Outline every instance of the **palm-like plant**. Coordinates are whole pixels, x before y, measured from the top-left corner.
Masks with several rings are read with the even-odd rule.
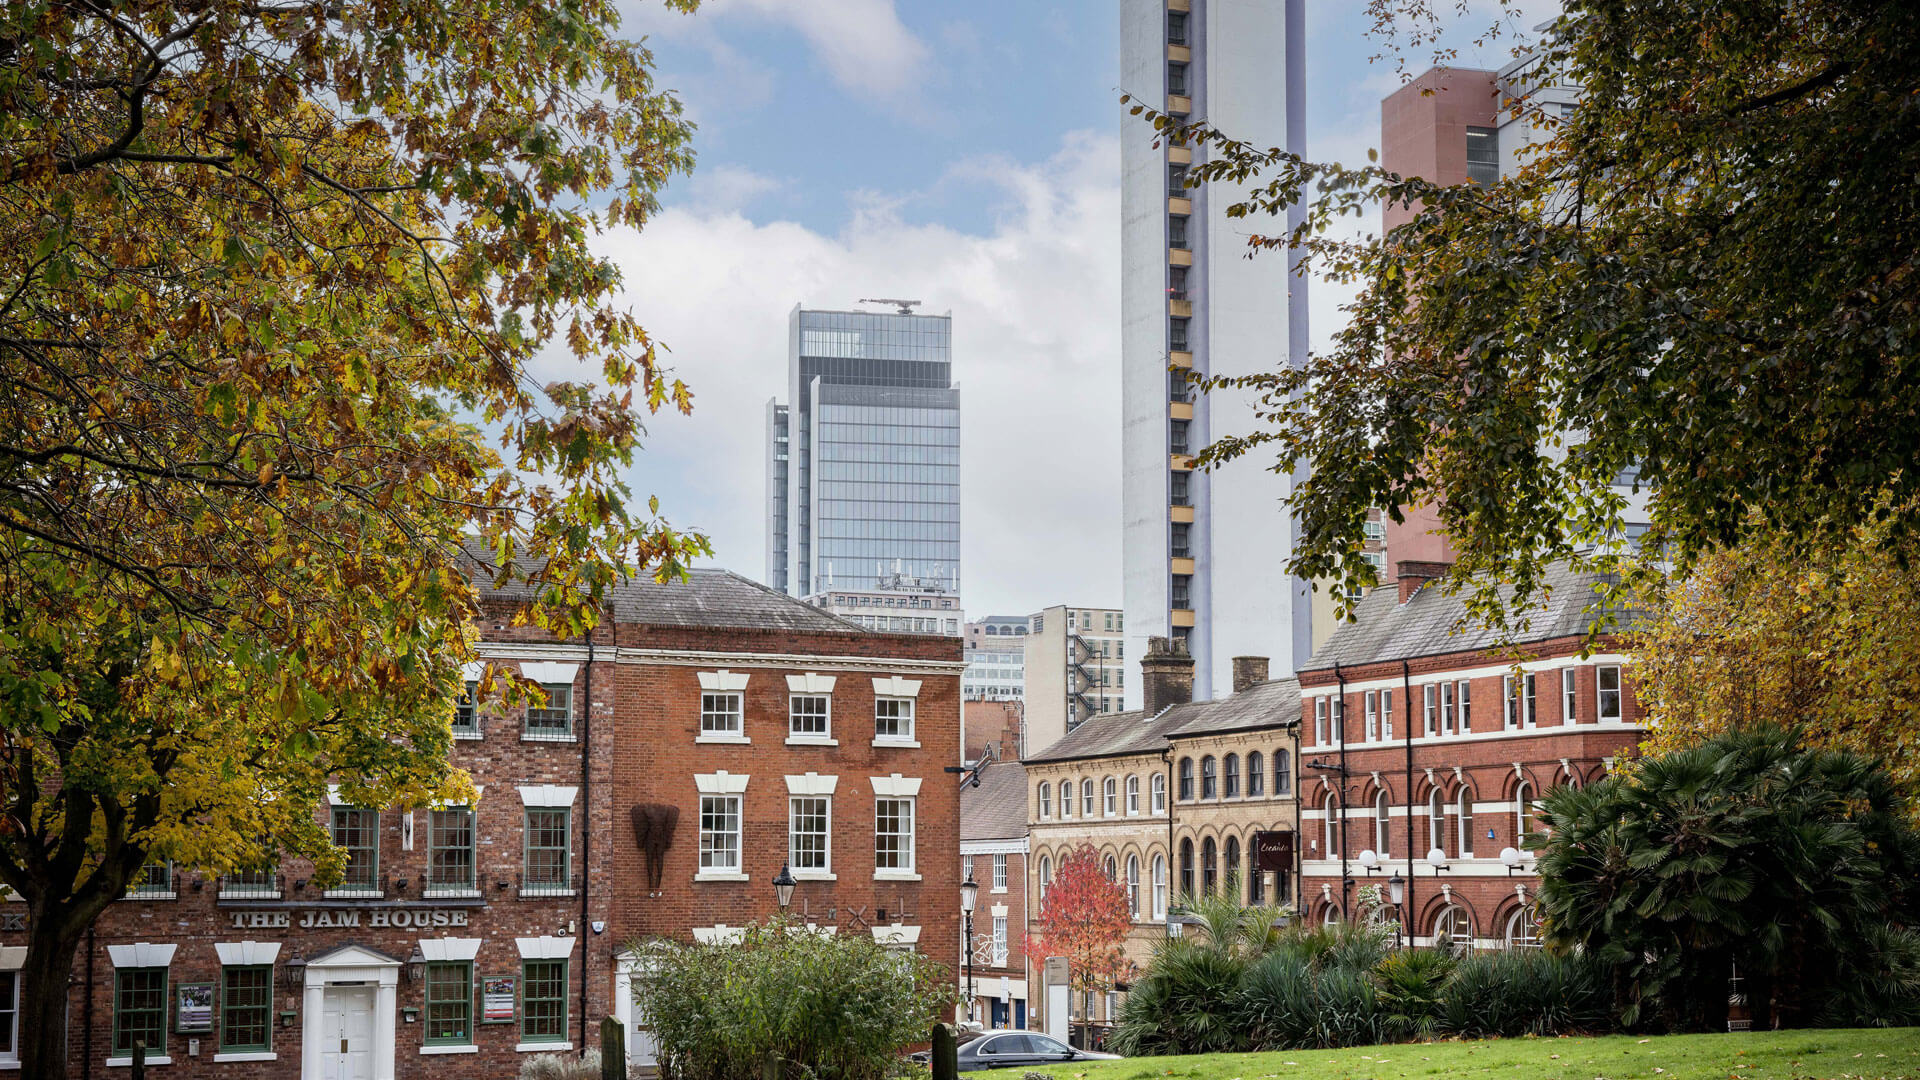
[[[1736,732],[1688,750],[1645,762],[1585,789],[1556,788],[1541,803],[1550,834],[1529,842],[1541,851],[1539,903],[1550,947],[1583,949],[1611,968],[1624,1023],[1718,1024],[1730,976],[1738,970],[1755,1002],[1779,1001],[1785,1023],[1823,999],[1874,927],[1908,921],[1920,851],[1886,773],[1873,761],[1847,752],[1805,750],[1791,731]]]

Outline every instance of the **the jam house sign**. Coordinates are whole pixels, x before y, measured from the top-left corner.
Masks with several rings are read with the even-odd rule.
[[[424,928],[464,927],[468,925],[468,911],[461,908],[406,908],[376,909],[367,910],[303,909],[237,911],[230,913],[234,929],[253,930],[261,929]]]

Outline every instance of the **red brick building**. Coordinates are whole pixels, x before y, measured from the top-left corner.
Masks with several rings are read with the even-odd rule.
[[[961,879],[970,875],[979,887],[971,942],[973,987],[971,1019],[989,1029],[1025,1029],[1029,1013],[1028,976],[1024,943],[1030,911],[1027,901],[1027,774],[1019,761],[995,758],[980,772],[980,785],[962,788],[960,806]],[[966,1020],[967,980],[965,968],[957,969],[963,1004],[961,1017]]]
[[[1559,570],[1548,579],[1552,594],[1531,613],[1531,629],[1508,647],[1472,623],[1461,630],[1462,598],[1445,596],[1432,582],[1446,570],[1444,564],[1401,562],[1397,589],[1381,588],[1360,602],[1356,622],[1341,626],[1300,672],[1302,911],[1323,923],[1353,916],[1360,888],[1399,875],[1405,883],[1400,917],[1416,945],[1445,940],[1490,949],[1532,944],[1533,855],[1502,858],[1507,849],[1522,850],[1524,833],[1539,828],[1529,810],[1541,794],[1561,784],[1588,784],[1633,750],[1642,735],[1641,714],[1627,678],[1627,660],[1605,640],[1592,656],[1579,655],[1599,614],[1595,575]]]
[[[942,770],[960,760],[959,640],[873,633],[724,571],[697,571],[686,585],[627,584],[610,597],[610,618],[589,639],[562,641],[510,623],[514,595],[486,597],[482,656],[548,688],[547,706],[512,712],[464,703],[455,720],[454,763],[470,772],[481,795],[475,807],[332,807],[327,815],[336,843],[349,850],[347,881],[323,890],[307,861],[289,857],[258,873],[217,880],[156,863],[146,882],[102,917],[76,963],[70,1006],[71,1076],[115,1076],[138,1038],[169,1077],[366,1079],[513,1076],[527,1053],[584,1050],[604,1015],[632,1018],[629,944],[646,937],[707,938],[775,911],[773,878],[789,859],[800,882],[792,908],[816,923],[957,961],[957,782]],[[24,920],[0,909],[0,976],[24,960]],[[11,1032],[7,981],[0,977],[0,1034]]]

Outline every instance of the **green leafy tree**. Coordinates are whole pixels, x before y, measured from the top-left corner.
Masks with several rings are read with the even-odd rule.
[[[1343,328],[1304,368],[1210,381],[1208,389],[1251,399],[1256,427],[1222,436],[1201,455],[1202,465],[1271,452],[1278,472],[1312,468],[1286,501],[1302,528],[1289,568],[1302,578],[1375,582],[1361,551],[1369,507],[1401,520],[1409,507],[1433,505],[1455,548],[1476,616],[1495,624],[1521,618],[1550,565],[1563,560],[1609,568],[1626,507],[1612,483],[1631,468],[1651,495],[1653,534],[1683,566],[1701,552],[1771,533],[1801,552],[1844,544],[1864,522],[1880,521],[1885,544],[1905,544],[1915,531],[1920,415],[1913,407],[1920,328],[1920,203],[1905,196],[1920,165],[1920,6],[1888,0],[1568,0],[1520,81],[1580,83],[1585,93],[1571,117],[1543,116],[1518,173],[1495,184],[1446,186],[1373,168],[1308,161],[1137,105],[1159,137],[1199,147],[1190,182],[1227,185],[1228,215],[1256,220],[1294,208],[1295,219],[1251,240],[1255,248],[1291,248],[1311,271],[1359,287]],[[1444,6],[1427,0],[1376,0],[1368,6],[1389,25],[1412,23],[1418,43],[1445,32]],[[1415,218],[1384,236],[1353,237],[1340,223],[1380,203],[1415,208]]]
[[[1915,911],[1920,845],[1893,784],[1878,762],[1855,753],[1805,748],[1793,732],[1768,730],[1731,733],[1689,749],[1641,762],[1585,788],[1556,787],[1541,802],[1541,818],[1551,831],[1528,841],[1540,850],[1538,902],[1548,947],[1579,948],[1608,966],[1625,1025],[1720,1028],[1736,970],[1756,1010],[1756,1024],[1804,1025],[1821,1017],[1823,1004],[1848,988],[1872,990],[1889,972],[1887,935],[1908,936]],[[1885,983],[1886,995],[1861,1007],[1884,1017],[1910,1015],[1914,1002],[1900,996],[1897,979]]]
[[[564,636],[591,625],[600,594],[625,572],[675,573],[706,541],[674,531],[626,484],[648,410],[691,405],[634,315],[617,304],[618,274],[588,246],[601,228],[644,223],[667,176],[691,164],[679,104],[653,84],[648,53],[616,38],[616,9],[605,0],[551,6],[524,0],[274,3],[51,2],[0,8],[0,756],[0,880],[24,899],[30,926],[20,1026],[25,1075],[64,1075],[68,970],[82,934],[151,858],[216,872],[255,867],[282,848],[318,860],[323,878],[342,862],[316,819],[330,780],[372,806],[472,794],[447,763],[452,705],[472,648],[473,572],[526,598],[521,616]],[[534,379],[540,354],[593,371],[595,384]]]

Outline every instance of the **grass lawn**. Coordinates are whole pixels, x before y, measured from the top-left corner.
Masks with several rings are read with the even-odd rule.
[[[1653,1037],[1540,1038],[1355,1047],[1346,1050],[1204,1055],[1138,1059],[1043,1069],[1061,1080],[1406,1080],[1435,1077],[1499,1080],[1866,1080],[1920,1076],[1920,1028],[1840,1029]]]

